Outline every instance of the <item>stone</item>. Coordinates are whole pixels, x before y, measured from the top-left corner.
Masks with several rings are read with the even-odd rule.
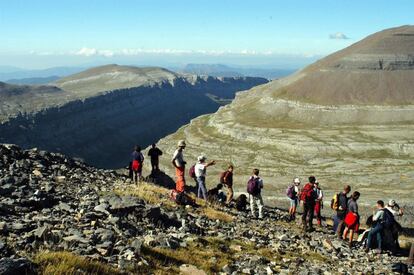
[[[34,236],[40,239],[44,238],[46,235],[49,229],[50,228],[46,225],[39,227],[34,231]]]
[[[60,202],[58,206],[60,210],[63,210],[68,212],[72,212],[73,210],[69,204],[62,202]]]
[[[208,274],[204,271],[200,269],[193,265],[192,265],[185,264],[181,265],[179,269],[181,274],[184,275],[206,275]]]
[[[141,253],[141,249],[142,245],[143,244],[141,240],[137,239],[136,239],[131,243],[131,247],[135,250],[133,251],[137,254],[140,254]]]
[[[21,274],[32,275],[36,274],[33,264],[28,259],[24,258],[13,259],[11,258],[3,258],[1,259],[0,260],[0,274],[5,275],[12,275]]]

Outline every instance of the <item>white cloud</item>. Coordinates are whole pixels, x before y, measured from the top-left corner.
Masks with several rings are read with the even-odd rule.
[[[50,55],[63,56],[67,55],[71,56],[96,57],[103,57],[110,58],[115,57],[142,56],[146,55],[173,56],[209,56],[213,57],[228,56],[242,56],[246,57],[253,56],[278,56],[298,58],[308,58],[316,56],[316,54],[302,53],[293,54],[274,50],[266,50],[260,51],[244,49],[242,50],[205,50],[201,49],[197,50],[175,49],[165,48],[157,48],[153,49],[143,48],[128,48],[112,50],[84,47],[78,50],[70,51],[52,52],[54,51],[46,52],[30,51],[30,55],[36,55],[41,56]]]
[[[114,54],[114,52],[110,50],[99,50],[95,48],[90,48],[84,47],[79,50],[73,53],[76,55],[84,56],[88,57],[93,56],[97,56],[112,57]]]
[[[343,33],[341,32],[337,32],[333,34],[330,34],[329,37],[331,39],[349,39],[349,37]]]

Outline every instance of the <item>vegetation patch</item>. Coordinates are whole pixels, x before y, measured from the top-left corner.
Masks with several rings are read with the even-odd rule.
[[[38,270],[39,274],[50,275],[57,274],[61,275],[84,274],[114,275],[122,273],[109,265],[83,257],[75,255],[69,252],[39,252],[34,258],[34,263],[38,266]]]

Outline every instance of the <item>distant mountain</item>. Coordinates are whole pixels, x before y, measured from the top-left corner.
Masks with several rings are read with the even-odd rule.
[[[266,188],[269,201],[286,206],[285,194],[273,190],[283,190],[294,176],[300,176],[304,182],[311,175],[316,175],[328,199],[345,184],[350,184],[354,190],[360,191],[366,205],[370,205],[381,199],[398,198],[399,202],[413,206],[412,193],[414,186],[414,172],[413,168],[414,148],[414,26],[403,26],[378,32],[346,48],[318,61],[290,76],[255,87],[247,92],[238,93],[232,103],[212,114],[198,117],[172,135],[160,140],[159,146],[165,149],[166,155],[171,155],[178,140],[185,139],[188,145],[185,152],[187,162],[194,163],[201,151],[211,160],[216,160],[219,165],[209,168],[210,175],[218,175],[228,162],[234,164],[237,170],[234,180],[237,191],[245,191],[245,183],[253,168],[260,168],[261,176],[268,184]],[[172,173],[169,161],[164,159],[162,165],[168,173]],[[214,176],[210,186],[216,183]]]
[[[61,152],[84,159],[88,162],[100,167],[111,168],[122,167],[128,163],[131,148],[137,143],[144,147],[173,132],[197,116],[213,112],[233,99],[236,92],[269,82],[264,78],[242,77],[235,78],[202,76],[176,73],[163,68],[153,67],[140,68],[131,66],[119,66],[114,64],[94,68],[63,78],[46,86],[13,85],[0,83],[0,142],[15,143],[25,147],[34,147]]]
[[[9,73],[13,72],[22,71],[23,69],[18,67],[5,65],[0,65],[0,73]]]
[[[24,69],[8,66],[0,66],[0,81],[4,81],[21,79],[32,78],[45,78],[55,76],[61,77],[70,75],[81,71],[85,69],[80,67],[56,67],[44,69],[34,70],[30,70]]]
[[[206,75],[218,77],[237,77],[244,76],[257,77],[261,77],[269,79],[275,79],[287,76],[297,71],[293,69],[273,69],[255,68],[233,67],[221,64],[188,64],[183,68],[177,70],[187,73],[190,73],[200,75]]]
[[[30,78],[14,79],[10,79],[4,82],[14,84],[27,84],[31,85],[38,84],[46,84],[57,80],[61,77],[57,76],[51,76],[47,77],[36,77]]]

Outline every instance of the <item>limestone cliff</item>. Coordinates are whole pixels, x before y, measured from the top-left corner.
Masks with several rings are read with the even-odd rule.
[[[25,147],[33,147],[62,152],[71,156],[79,157],[99,167],[116,168],[128,165],[130,152],[135,144],[146,146],[164,136],[173,132],[193,118],[199,115],[216,111],[221,105],[206,94],[213,95],[219,98],[232,98],[237,90],[243,90],[268,81],[261,78],[219,78],[177,74],[161,68],[141,68],[111,65],[91,69],[60,80],[48,86],[23,86],[3,84],[0,88],[1,106],[0,142],[15,143]]]
[[[253,168],[259,168],[265,181],[265,195],[272,198],[267,203],[285,199],[284,190],[293,177],[300,176],[304,182],[309,175],[316,175],[326,192],[327,202],[333,193],[341,189],[343,184],[350,184],[362,193],[363,203],[371,203],[376,200],[394,198],[406,203],[412,203],[412,192],[414,180],[414,91],[412,57],[414,53],[414,26],[404,26],[377,33],[343,50],[333,54],[289,77],[256,87],[247,92],[239,93],[231,104],[221,108],[215,114],[202,116],[193,120],[174,134],[161,140],[160,146],[171,154],[178,139],[187,140],[186,158],[189,163],[194,163],[198,154],[206,154],[208,158],[218,160],[218,165],[210,169],[207,181],[210,187],[217,183],[219,172],[230,162],[236,166],[236,186],[239,191],[244,191],[247,177]],[[165,169],[172,172],[167,158],[164,164]]]

